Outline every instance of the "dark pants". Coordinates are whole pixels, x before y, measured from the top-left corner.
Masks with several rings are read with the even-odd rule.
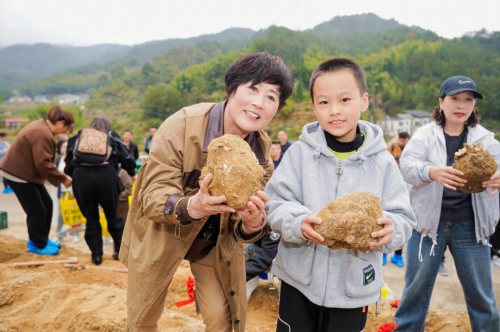
[[[400,250],[396,250],[395,253],[397,255],[402,255],[403,251],[402,249],[398,249]]]
[[[44,185],[42,185],[31,183],[20,183],[8,180],[5,179],[6,183],[11,187],[27,215],[27,225],[29,237],[34,243],[36,247],[42,249],[46,247],[51,225],[53,205],[53,203]]]
[[[107,221],[107,228],[114,241],[115,251],[119,253],[124,225],[122,219],[117,212],[119,185],[117,172],[110,164],[98,166],[80,166],[75,169],[73,176],[73,190],[80,209],[87,221],[85,235],[85,239],[92,253],[92,257],[102,256],[103,252],[102,230],[100,222],[99,209],[99,205],[103,208]]]
[[[277,328],[276,332],[302,331],[300,332],[332,332],[360,332],[364,330],[366,322],[368,307],[348,309],[336,308],[328,308],[314,304],[310,301],[299,291],[285,282],[281,280],[280,301],[279,314]]]

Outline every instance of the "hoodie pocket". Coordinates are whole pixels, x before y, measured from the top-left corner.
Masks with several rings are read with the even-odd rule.
[[[372,251],[366,254],[359,251],[352,252],[346,273],[345,282],[345,294],[349,297],[356,298],[372,296],[375,293],[380,292],[380,290],[384,284],[381,265],[382,254],[378,252]]]
[[[312,276],[313,272],[312,269],[314,262],[316,251],[314,242],[308,241],[301,244],[286,242],[282,240],[279,249],[276,261],[277,266],[290,278],[302,285],[307,286],[311,284]]]

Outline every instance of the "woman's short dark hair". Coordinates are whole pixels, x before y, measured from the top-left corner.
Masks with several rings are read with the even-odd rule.
[[[106,131],[110,131],[111,129],[111,125],[109,121],[106,118],[102,117],[96,117],[91,121],[90,126],[90,128],[102,130]]]
[[[311,99],[314,100],[313,91],[314,85],[317,78],[323,74],[330,73],[342,70],[350,70],[354,77],[362,96],[367,92],[367,86],[365,74],[363,70],[355,61],[345,58],[332,58],[322,63],[316,67],[311,75],[310,82],[310,91]]]
[[[439,126],[444,127],[445,123],[446,123],[446,119],[443,112],[439,106],[437,106],[433,109],[432,120],[436,122]],[[477,108],[474,108],[474,109],[469,117],[465,123],[465,125],[468,129],[470,127],[474,127],[478,124],[481,117]],[[443,99],[447,97],[446,95]]]
[[[228,97],[235,93],[238,87],[249,82],[254,86],[261,83],[266,83],[279,86],[279,105],[278,109],[282,109],[286,101],[292,93],[294,85],[294,79],[290,70],[279,57],[273,56],[266,52],[258,52],[242,57],[231,64],[225,75],[225,88]]]
[[[62,108],[58,105],[54,105],[56,106],[51,107],[47,113],[46,115],[46,119],[50,121],[50,122],[54,124],[59,121],[64,121],[64,126],[68,127],[68,131],[71,132],[73,131],[74,120],[74,116],[68,111],[60,109]]]

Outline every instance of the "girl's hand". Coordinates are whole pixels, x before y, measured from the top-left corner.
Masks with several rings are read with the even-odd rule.
[[[429,177],[433,180],[438,182],[447,188],[453,190],[457,190],[456,187],[462,187],[468,181],[457,176],[459,175],[463,176],[465,174],[458,170],[452,168],[452,166],[435,166],[430,169]]]
[[[226,201],[226,197],[222,195],[223,196],[212,196],[208,190],[208,186],[211,181],[213,177],[212,174],[208,174],[204,179],[200,185],[200,189],[193,197],[189,203],[189,209],[191,217],[198,218],[207,215],[213,215],[221,213],[233,213],[236,211],[234,209],[222,204],[222,203]]]
[[[317,213],[306,216],[302,221],[301,229],[304,236],[308,239],[319,244],[325,245],[324,244],[324,238],[318,233],[314,230],[314,226],[322,223],[321,219],[317,217]]]
[[[497,172],[493,174],[493,175],[489,180],[482,183],[483,188],[484,187],[488,187],[493,188],[495,189],[490,193],[490,196],[492,196],[498,193],[498,189],[500,188],[500,172]]]
[[[250,234],[254,232],[245,227],[246,223],[249,227],[259,228],[262,224],[265,213],[265,205],[269,200],[269,196],[263,191],[259,190],[256,195],[251,196],[247,204],[247,209],[243,210],[236,211],[240,216],[243,221],[242,226],[244,232]]]
[[[370,245],[370,249],[375,249],[387,244],[391,240],[393,232],[393,221],[387,218],[381,218],[377,220],[378,225],[383,225],[383,229],[380,230],[372,233],[371,236],[375,238],[381,238],[380,242],[371,242]]]

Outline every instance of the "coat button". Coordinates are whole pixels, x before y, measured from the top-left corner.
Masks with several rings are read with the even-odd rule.
[[[231,266],[231,261],[228,261],[227,264],[229,266]]]
[[[230,294],[232,296],[236,295],[235,294],[235,291],[231,291]]]
[[[221,234],[224,235],[226,234],[226,230],[224,229],[222,229]]]
[[[239,324],[240,322],[240,320],[236,319],[235,322],[235,324]]]

